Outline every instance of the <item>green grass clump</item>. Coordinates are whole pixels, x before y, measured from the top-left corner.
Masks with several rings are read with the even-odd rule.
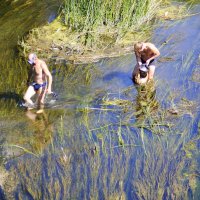
[[[69,27],[74,31],[79,31],[84,33],[85,39],[85,44],[90,43],[91,45],[94,35],[98,33],[100,34],[107,29],[114,31],[116,34],[112,35],[113,40],[117,40],[121,36],[128,30],[132,28],[136,30],[140,29],[143,25],[149,22],[155,15],[156,9],[160,5],[161,1],[149,0],[114,0],[110,1],[110,0],[101,1],[103,0],[65,0],[62,13],[64,17],[64,24]]]
[[[65,24],[72,28],[76,30],[81,30],[103,25],[119,26],[120,27],[127,28],[138,23],[142,18],[146,17],[148,21],[153,15],[153,11],[150,9],[159,5],[153,0],[146,0],[142,1],[130,0],[111,0],[113,1],[107,0],[104,1],[100,0],[65,0],[64,10],[65,18]]]

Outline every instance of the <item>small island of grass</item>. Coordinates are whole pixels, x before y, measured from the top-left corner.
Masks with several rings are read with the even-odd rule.
[[[133,49],[133,43],[137,41],[145,41],[151,39],[151,30],[156,19],[161,18],[170,20],[182,15],[185,14],[186,8],[184,4],[173,5],[165,0],[110,0],[101,1],[103,0],[65,0],[58,16],[53,22],[42,27],[32,29],[25,39],[19,42],[20,50],[23,56],[27,56],[28,53],[35,52],[44,58],[63,63],[70,62],[74,63],[93,62],[98,61],[100,58],[118,56],[122,54],[130,53]]]

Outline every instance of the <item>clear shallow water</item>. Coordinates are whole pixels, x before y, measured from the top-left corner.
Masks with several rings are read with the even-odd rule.
[[[132,84],[131,75],[135,62],[134,55],[127,55],[119,58],[105,59],[96,64],[80,66],[49,66],[54,72],[54,80],[53,87],[58,96],[58,100],[46,110],[43,115],[37,115],[33,112],[27,112],[16,106],[25,88],[23,72],[27,65],[21,61],[11,65],[13,57],[7,57],[7,69],[1,65],[4,77],[1,76],[1,94],[0,141],[1,145],[0,152],[0,159],[2,168],[0,172],[5,178],[4,186],[1,190],[0,197],[7,199],[151,199],[199,199],[199,145],[198,141],[199,127],[199,83],[191,80],[192,72],[199,67],[199,24],[200,14],[177,22],[164,22],[154,31],[152,41],[160,48],[161,54],[156,72],[156,97],[147,101],[143,100],[141,95]],[[155,111],[148,117],[148,112],[144,111],[146,118],[136,119],[135,114],[138,104],[143,103],[157,102],[162,112],[155,105]],[[166,110],[171,108],[179,109],[179,116],[170,115]],[[13,44],[0,53],[2,57],[7,56],[7,51],[15,51]],[[173,37],[165,46],[161,44],[170,37]],[[171,57],[170,61],[160,61],[167,57]],[[196,12],[200,11],[200,7],[196,6]],[[44,8],[49,7],[42,1]],[[46,12],[46,19],[51,15]],[[170,129],[166,124],[173,125]],[[10,73],[6,76],[8,68]],[[21,35],[25,34],[22,30]]]

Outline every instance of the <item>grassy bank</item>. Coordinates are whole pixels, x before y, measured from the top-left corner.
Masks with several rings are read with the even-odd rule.
[[[65,5],[63,11],[64,24],[72,30],[82,32],[82,36],[80,38],[80,42],[85,45],[89,47],[97,47],[101,48],[106,45],[111,45],[117,42],[125,35],[128,30],[138,31],[148,24],[155,14],[155,10],[160,6],[161,1],[149,0],[140,1],[132,0],[111,0],[113,1],[107,0],[104,1],[100,0],[92,1],[88,0],[74,1],[69,0],[65,0]]]
[[[150,40],[152,25],[158,15],[161,18],[171,19],[170,15],[175,12],[181,15],[186,8],[181,4],[171,9],[170,4],[163,0],[158,1],[154,0],[119,0],[106,1],[96,0],[95,1],[89,0],[65,0],[59,16],[51,24],[32,30],[25,39],[19,42],[21,51],[23,55],[27,56],[27,53],[33,51],[39,54],[43,57],[50,58],[54,57],[54,59],[62,60],[86,62],[93,62],[102,57],[119,55],[133,50],[133,42],[144,40]],[[168,9],[166,11],[166,4]],[[163,12],[160,11],[162,7]]]

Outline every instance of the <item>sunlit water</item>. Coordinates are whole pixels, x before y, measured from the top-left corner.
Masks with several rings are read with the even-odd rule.
[[[44,114],[36,115],[34,111],[27,112],[18,106],[26,87],[26,76],[27,64],[17,56],[16,45],[17,41],[30,29],[46,22],[54,16],[59,4],[52,1],[52,7],[48,1],[43,1],[39,4],[27,2],[25,7],[20,7],[24,1],[16,1],[11,5],[2,1],[4,6],[1,10],[0,22],[6,31],[0,33],[1,43],[0,59],[1,72],[0,105],[1,109],[0,122],[0,165],[0,177],[4,177],[4,183],[0,190],[0,199],[157,199],[200,199],[199,188],[199,140],[198,136],[200,132],[199,113],[199,81],[192,77],[199,72],[200,15],[195,15],[176,22],[172,21],[163,22],[154,30],[152,40],[161,51],[161,55],[156,64],[155,89],[149,94],[139,92],[132,82],[131,75],[135,62],[134,54],[130,54],[119,58],[104,59],[97,63],[83,66],[54,66],[47,62],[53,74],[53,89],[58,95],[57,100],[49,95],[46,99],[46,109]],[[171,114],[168,110],[178,110],[178,115]],[[196,6],[192,13],[200,12],[200,7]]]

